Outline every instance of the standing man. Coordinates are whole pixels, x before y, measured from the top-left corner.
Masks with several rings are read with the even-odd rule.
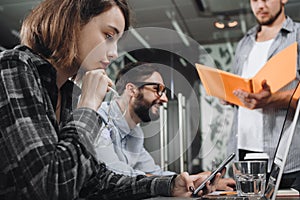
[[[235,117],[233,125],[232,138],[228,141],[236,144],[227,145],[230,148],[229,153],[238,149],[239,159],[243,160],[246,153],[253,152],[267,152],[270,158],[269,164],[272,163],[276,148],[287,111],[289,107],[289,102],[298,81],[294,81],[276,93],[271,93],[270,87],[266,81],[262,81],[262,90],[258,93],[248,93],[239,89],[233,92],[244,104],[246,108],[240,107],[235,107]],[[284,7],[288,0],[250,0],[251,8],[253,13],[256,18],[258,25],[249,30],[239,43],[236,50],[235,60],[233,66],[233,72],[246,78],[254,76],[269,59],[276,54],[296,41],[299,42],[300,38],[300,25],[292,21],[292,19],[285,15]],[[295,135],[291,146],[282,181],[288,180],[292,185],[284,185],[300,190],[300,148],[299,123],[297,124],[298,130]],[[294,113],[290,112],[284,128],[287,129],[291,123]],[[294,111],[297,102],[294,98],[290,106]],[[298,64],[297,68],[299,72],[299,54],[298,57]]]
[[[118,73],[116,81],[116,90],[121,96],[117,99],[117,103],[103,103],[98,112],[108,123],[102,132],[97,150],[98,159],[106,163],[108,168],[118,173],[134,176],[141,175],[172,175],[176,173],[169,171],[165,171],[157,165],[155,163],[152,157],[144,147],[144,134],[138,123],[147,122],[159,119],[159,107],[164,103],[169,101],[166,95],[166,88],[162,77],[157,67],[152,64],[138,62],[136,63],[130,63]],[[217,189],[232,190],[235,185],[234,179],[220,179]]]

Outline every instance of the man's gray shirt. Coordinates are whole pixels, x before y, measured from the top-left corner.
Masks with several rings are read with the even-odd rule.
[[[263,138],[264,152],[268,153],[270,160],[272,164],[276,148],[287,111],[287,109],[263,108]],[[298,49],[297,72],[297,76],[299,79],[299,53],[300,31],[300,24],[294,22],[288,16],[280,31],[275,38],[268,52],[268,59],[269,59],[276,54],[296,41],[298,42]],[[239,43],[236,50],[235,59],[233,63],[233,72],[236,74],[241,75],[242,69],[255,42],[257,32],[260,26],[256,26],[251,29],[248,32]],[[290,148],[285,169],[285,173],[300,171],[300,124],[298,119],[296,131]],[[235,113],[233,123],[233,127],[229,141],[228,148],[228,153],[235,152],[237,149],[237,132],[238,116],[237,111],[238,107],[235,107]],[[295,88],[298,82],[299,81],[294,81],[281,89],[281,91],[288,90]],[[287,121],[284,127],[284,131],[290,126],[294,113],[290,112],[287,118]]]
[[[174,172],[164,171],[157,165],[155,163],[152,157],[149,153],[144,147],[144,134],[140,126],[138,125],[131,129],[129,127],[124,115],[115,101],[109,108],[109,103],[105,102],[98,111],[99,113],[108,124],[104,127],[102,127],[102,131],[99,144],[96,148],[97,158],[101,161],[106,163],[109,169],[118,173],[133,176],[148,174],[159,175],[171,175],[175,174]],[[112,117],[108,120],[108,116]]]

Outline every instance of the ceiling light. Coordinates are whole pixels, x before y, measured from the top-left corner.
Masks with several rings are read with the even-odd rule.
[[[187,63],[183,58],[179,58],[180,63],[185,67],[187,66]]]
[[[178,23],[176,19],[175,18],[174,13],[171,13],[171,12],[167,10],[168,11],[165,11],[167,16],[171,21],[171,23],[174,28],[177,32],[179,36],[183,42],[186,46],[190,46],[190,45],[189,41],[181,28]]]
[[[236,20],[232,20],[234,21],[228,21],[228,24],[227,22],[228,27],[232,28],[237,26],[238,25],[238,21]]]
[[[136,38],[145,48],[151,48],[151,47],[147,41],[133,28],[130,28],[129,30]]]
[[[174,28],[177,32],[183,42],[186,46],[190,46],[190,44],[186,36],[183,32],[176,20],[171,20],[171,23]]]
[[[217,21],[214,22],[214,26],[219,29],[229,28],[233,28],[237,26],[239,24],[237,20],[232,19],[228,16],[219,16]]]
[[[214,26],[219,29],[224,29],[225,28],[225,24],[224,23],[220,21],[216,21],[215,23],[214,21]]]

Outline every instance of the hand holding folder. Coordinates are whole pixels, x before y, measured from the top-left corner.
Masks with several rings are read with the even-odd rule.
[[[253,78],[247,79],[231,73],[206,66],[196,63],[196,67],[199,75],[207,94],[211,96],[214,96],[240,106],[244,106],[243,104],[233,93],[234,90],[241,89],[247,92],[252,93],[258,93],[262,88],[261,84],[263,80],[266,80],[271,89],[272,93],[276,92],[283,87],[292,81],[296,78],[297,54],[297,42],[295,42],[271,58]]]

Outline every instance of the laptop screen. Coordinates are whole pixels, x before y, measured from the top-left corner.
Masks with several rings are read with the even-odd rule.
[[[299,99],[297,105],[297,106],[294,117],[292,123],[289,128],[285,131],[279,140],[275,155],[275,158],[272,164],[270,175],[266,188],[265,193],[265,198],[275,200],[276,196],[279,186],[284,169],[288,154],[291,143],[294,135],[297,122],[299,115],[300,106]]]

